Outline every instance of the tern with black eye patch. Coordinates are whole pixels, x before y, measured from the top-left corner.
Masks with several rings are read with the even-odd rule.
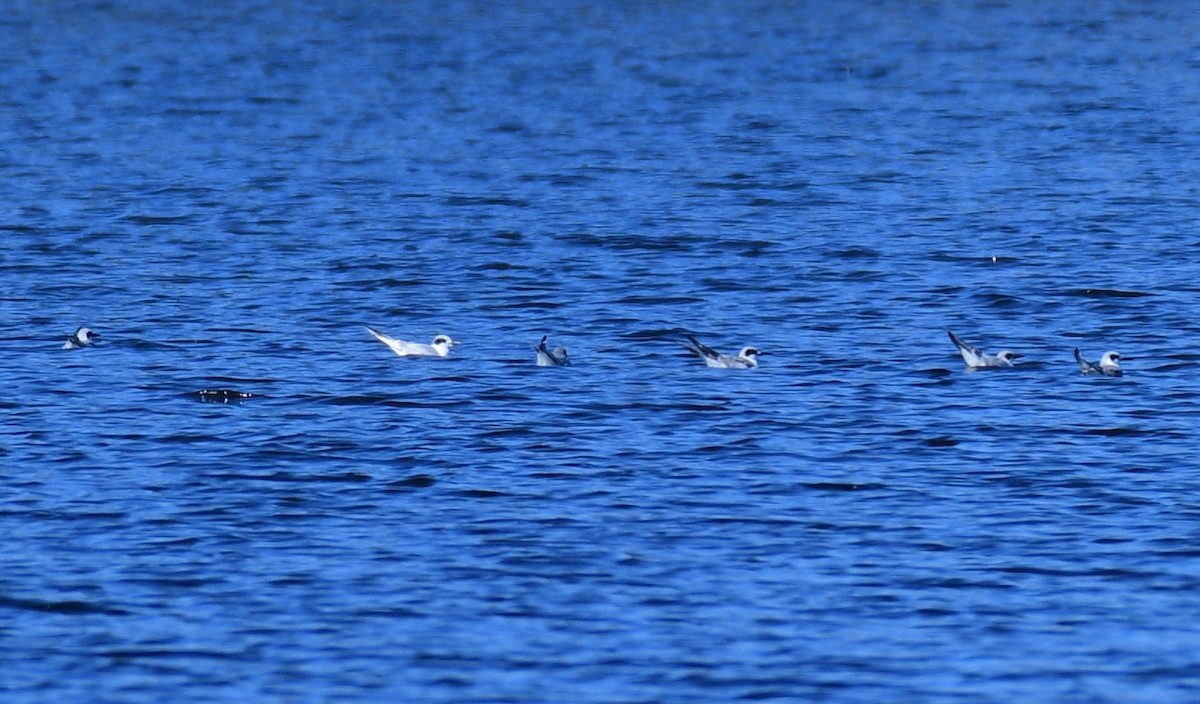
[[[1074,349],[1074,356],[1083,374],[1095,374],[1107,376],[1122,376],[1123,372],[1119,363],[1123,357],[1118,352],[1112,351],[1105,352],[1097,363],[1088,362],[1083,356],[1078,347]],[[1132,358],[1123,358],[1128,360]]]
[[[69,337],[61,349],[75,349],[93,346],[100,338],[100,334],[93,331],[86,327],[81,326],[73,333]]]
[[[723,354],[699,342],[694,336],[687,335],[688,342],[682,343],[687,348],[701,357],[709,368],[743,369],[758,368],[758,357],[768,353],[751,346],[743,347],[736,356]]]
[[[416,343],[394,338],[378,331],[369,326],[365,326],[368,332],[386,345],[399,356],[445,357],[449,354],[451,346],[461,344],[446,335],[437,335],[430,344]]]
[[[971,369],[991,369],[1010,368],[1014,366],[1012,360],[1024,356],[1006,349],[994,355],[983,352],[980,348],[975,347],[964,341],[951,331],[947,331],[950,339],[955,345],[967,366]]]

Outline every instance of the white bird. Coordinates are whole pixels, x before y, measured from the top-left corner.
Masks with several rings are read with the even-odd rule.
[[[687,348],[700,356],[708,367],[713,368],[740,369],[754,368],[758,367],[757,356],[768,354],[750,346],[743,347],[736,356],[722,354],[711,348],[701,343],[692,336],[687,335],[690,344],[684,343]]]
[[[1082,355],[1079,349],[1075,347],[1074,354],[1075,358],[1084,374],[1099,374],[1107,376],[1123,376],[1123,371],[1118,363],[1122,357],[1118,352],[1110,351],[1104,353],[1098,363],[1094,364],[1085,360]]]
[[[445,335],[437,335],[430,344],[415,343],[391,337],[374,329],[369,326],[365,326],[368,332],[386,345],[399,356],[430,356],[445,357],[449,354],[450,347],[460,343]]]
[[[537,356],[537,366],[541,367],[564,366],[570,366],[571,363],[568,357],[566,349],[560,346],[556,347],[552,350],[547,348],[547,344],[548,335],[544,335],[540,342],[535,349]]]
[[[988,354],[964,341],[951,331],[947,331],[950,338],[957,348],[967,366],[972,369],[982,369],[1009,368],[1013,367],[1012,360],[1024,356],[1009,350],[1003,350],[995,355]]]
[[[92,346],[101,337],[100,334],[93,331],[86,327],[79,327],[74,333],[69,336],[62,349],[74,349]]]

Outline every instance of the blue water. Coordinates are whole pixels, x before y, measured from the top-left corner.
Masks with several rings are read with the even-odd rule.
[[[412,2],[168,3],[12,2],[0,18],[0,410],[0,640],[4,702],[371,701],[452,702],[1161,702],[1200,700],[1200,406],[1196,399],[1200,254],[1200,16],[1187,3],[1068,3]],[[750,343],[770,353],[757,371],[708,370],[675,341],[687,332],[726,352]],[[400,359],[366,334],[363,324],[423,342],[442,332],[464,341],[448,359]],[[1027,355],[1015,371],[968,373],[946,337],[947,328],[994,352],[1005,346]],[[1071,358],[1075,346],[1093,360],[1111,348],[1129,357],[1124,378],[1083,377]],[[532,349],[543,334],[571,350],[572,368],[536,368]],[[103,334],[98,348],[63,351],[65,336],[84,323]]]

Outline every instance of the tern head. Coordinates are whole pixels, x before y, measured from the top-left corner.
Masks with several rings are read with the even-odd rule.
[[[1003,361],[1011,363],[1015,359],[1023,357],[1025,355],[1009,350],[1003,350],[997,354],[997,357]]]
[[[81,326],[69,337],[64,347],[68,348],[77,347],[84,347],[92,345],[100,338],[100,334],[93,331],[86,327]]]
[[[444,357],[448,355],[451,347],[460,343],[445,335],[438,335],[433,339],[432,346],[439,356]]]

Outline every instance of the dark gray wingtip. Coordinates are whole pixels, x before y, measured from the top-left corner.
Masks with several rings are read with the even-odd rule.
[[[692,335],[689,334],[685,336],[692,344],[691,348],[696,354],[713,359],[719,358],[719,353],[713,349],[701,343]]]
[[[1078,347],[1074,348],[1074,356],[1081,370],[1085,374],[1089,374],[1102,371],[1097,366],[1084,359]]]

